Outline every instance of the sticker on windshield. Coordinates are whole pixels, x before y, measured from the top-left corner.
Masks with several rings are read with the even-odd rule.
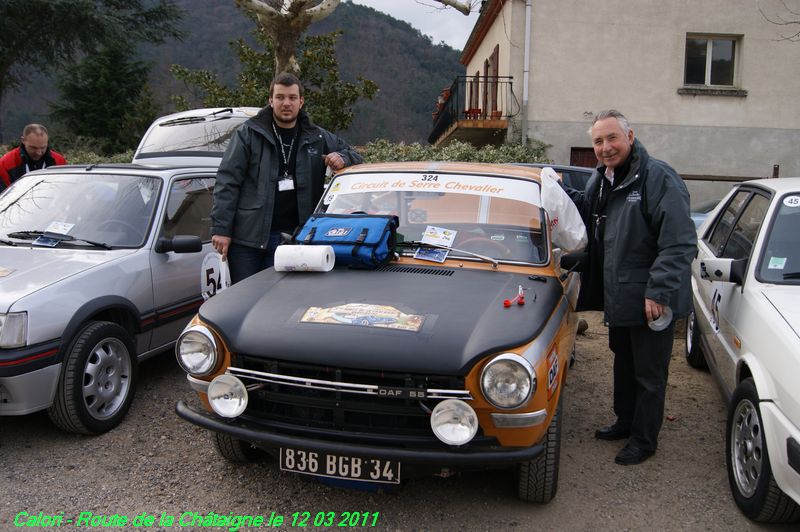
[[[771,257],[768,264],[768,269],[775,269],[784,270],[787,259],[786,257]]]
[[[55,233],[63,235],[69,234],[69,231],[73,228],[75,224],[54,221],[49,224],[45,230],[46,233]]]
[[[444,263],[449,253],[449,249],[438,249],[422,248],[418,248],[414,254],[413,258],[422,260],[426,260],[435,262],[440,263]]]
[[[421,242],[434,245],[446,247],[452,247],[453,242],[457,233],[457,231],[439,227],[428,225],[421,239]]]
[[[55,238],[51,238],[42,236],[38,236],[31,244],[35,246],[52,247],[56,247],[61,240]]]
[[[305,312],[300,321],[306,323],[337,324],[403,330],[415,332],[419,331],[424,321],[424,316],[403,313],[392,306],[355,303],[351,303],[328,308],[318,307],[311,307]]]
[[[784,197],[783,203],[785,206],[794,208],[799,207],[800,207],[800,196],[789,196],[785,198]]]
[[[9,275],[16,270],[13,269],[10,269],[2,267],[0,267],[0,278],[5,277]]]

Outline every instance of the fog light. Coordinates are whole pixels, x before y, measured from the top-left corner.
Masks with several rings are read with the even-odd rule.
[[[462,401],[454,399],[448,399],[436,405],[431,416],[431,427],[437,438],[448,445],[463,445],[472,440],[478,431],[478,419],[476,413],[469,405]]]
[[[246,408],[248,401],[248,396],[246,386],[237,378],[230,375],[220,375],[213,379],[209,385],[208,390],[208,398],[212,408],[217,414],[224,417],[233,418],[242,414]]]

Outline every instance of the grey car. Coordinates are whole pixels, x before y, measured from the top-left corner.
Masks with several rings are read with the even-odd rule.
[[[215,174],[214,167],[150,167],[138,165],[96,165],[90,166],[59,166],[27,174],[0,195],[0,415],[22,415],[46,409],[55,424],[65,430],[82,433],[102,433],[116,426],[127,413],[136,389],[138,361],[171,348],[180,333],[202,302],[201,271],[205,256],[210,253],[210,211]],[[208,270],[210,282],[217,273]]]

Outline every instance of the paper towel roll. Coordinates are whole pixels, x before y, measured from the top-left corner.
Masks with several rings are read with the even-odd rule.
[[[276,248],[274,259],[274,270],[283,272],[304,271],[329,272],[334,266],[335,260],[334,249],[330,246],[316,245],[281,245]]]

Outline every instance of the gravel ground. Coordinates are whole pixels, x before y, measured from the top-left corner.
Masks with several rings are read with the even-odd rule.
[[[335,525],[345,512],[368,512],[368,523],[387,530],[506,530],[798,530],[796,526],[763,527],[743,518],[731,500],[725,467],[724,444],[725,409],[710,374],[690,369],[683,358],[683,342],[676,340],[671,369],[665,420],[658,453],[642,465],[622,468],[612,461],[622,442],[603,442],[593,439],[594,428],[611,421],[611,356],[607,348],[607,333],[597,313],[585,313],[591,327],[578,341],[577,362],[570,374],[564,397],[564,419],[559,491],[552,503],[540,507],[516,500],[515,475],[506,471],[465,474],[446,479],[434,478],[407,481],[392,494],[343,489],[281,472],[273,460],[239,466],[219,460],[205,432],[177,418],[173,407],[179,399],[197,403],[170,354],[142,363],[136,400],[123,425],[105,435],[90,437],[62,433],[53,427],[44,413],[18,417],[0,417],[0,530],[15,530],[14,518],[18,513],[60,515],[74,520],[61,529],[80,528],[75,520],[82,511],[105,516],[121,515],[129,519],[124,529],[173,530],[227,530],[221,527],[176,526],[182,512],[270,516],[272,512],[285,518],[282,528],[290,528],[293,512],[310,512],[309,527],[318,512],[335,512]],[[154,522],[133,528],[133,520],[139,515],[154,516]],[[162,513],[176,518],[175,526],[158,526]]]

